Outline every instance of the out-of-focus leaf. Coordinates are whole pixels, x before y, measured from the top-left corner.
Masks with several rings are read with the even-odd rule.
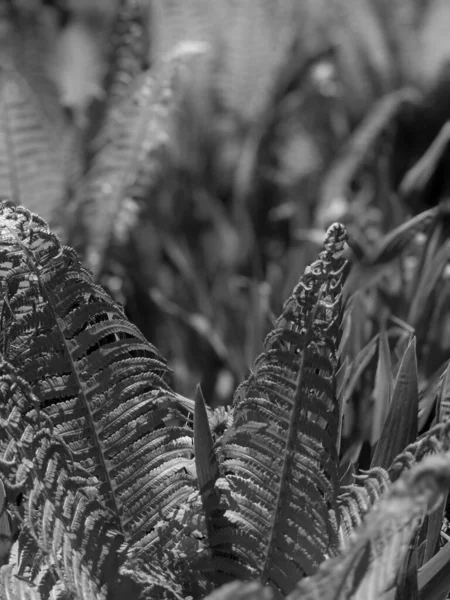
[[[86,110],[94,98],[100,98],[103,93],[101,84],[105,68],[104,58],[101,51],[101,42],[103,31],[100,35],[98,30],[88,26],[88,22],[83,19],[74,19],[62,31],[55,49],[51,66],[52,72],[60,90],[62,102],[65,106],[73,110],[78,123],[86,126]]]
[[[423,212],[404,223],[387,234],[378,244],[374,250],[367,254],[362,261],[354,263],[346,282],[344,289],[344,297],[349,299],[357,290],[362,291],[374,285],[392,266],[392,262],[400,256],[418,233],[425,232],[434,226],[440,218],[442,213],[448,209],[438,206]]]
[[[388,339],[386,331],[383,327],[380,333],[378,349],[378,361],[375,379],[375,384],[373,394],[373,399],[374,403],[373,414],[371,438],[372,445],[379,439],[388,413],[391,398],[392,388],[392,367]]]
[[[408,2],[410,4],[423,7],[422,10],[424,14],[421,26],[418,35],[420,46],[420,50],[411,61],[414,69],[414,74],[419,80],[422,86],[432,86],[438,83],[440,78],[446,77],[450,47],[450,39],[448,35],[450,28],[450,6],[447,0],[434,0],[431,2]],[[406,4],[403,2],[399,2],[399,6]]]
[[[404,562],[397,579],[395,600],[418,600],[417,564],[417,550],[414,546],[410,546]]]
[[[380,142],[395,125],[396,120],[406,106],[417,106],[420,102],[420,96],[413,89],[407,88],[388,95],[375,104],[369,114],[353,135],[325,179],[322,189],[316,215],[317,226],[323,229],[333,221],[342,219],[349,207],[349,202],[354,194],[352,191],[371,157],[376,150]],[[341,214],[336,213],[336,206],[340,207]]]
[[[445,189],[447,179],[447,175],[450,164],[450,123],[446,123],[425,153],[405,175],[400,185],[400,194],[406,205],[416,210],[421,209],[426,206],[431,206],[437,203]]]
[[[436,555],[422,566],[418,572],[418,580],[419,596],[420,600],[446,600],[450,586],[450,543],[447,543]]]
[[[447,422],[450,418],[450,361],[444,374],[438,398],[437,415],[438,413],[439,422]]]
[[[415,291],[410,307],[408,318],[408,322],[413,326],[417,326],[420,322],[430,298],[435,289],[438,282],[444,270],[449,263],[450,259],[450,240],[446,241],[428,263],[428,260],[424,265],[421,279],[418,286]]]
[[[207,596],[204,600],[273,600],[274,597],[273,592],[270,588],[257,582],[250,582],[234,581],[234,582],[224,585]]]
[[[367,263],[374,266],[383,265],[389,263],[400,255],[409,244],[417,233],[428,231],[437,221],[441,215],[441,211],[440,207],[434,207],[417,215],[393,230],[384,237],[375,250],[367,259]]]
[[[418,382],[416,356],[416,343],[414,337],[409,344],[402,359],[394,388],[389,412],[371,462],[371,468],[378,466],[388,468],[394,459],[407,445],[415,440],[417,436],[418,418]]]
[[[425,531],[425,550],[421,566],[427,563],[435,555],[438,548],[439,541],[446,505],[447,495],[443,503],[432,513],[428,516]]]
[[[213,348],[219,358],[229,363],[229,354],[226,346],[220,334],[209,319],[205,316],[199,313],[189,313],[178,305],[167,298],[155,287],[148,291],[152,301],[164,312],[183,321]]]

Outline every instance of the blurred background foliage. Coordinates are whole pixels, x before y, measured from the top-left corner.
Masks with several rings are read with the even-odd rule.
[[[76,247],[96,277],[126,309],[129,317],[170,362],[177,391],[192,398],[198,381],[210,406],[226,405],[262,347],[264,336],[306,265],[314,259],[328,224],[339,219],[349,228],[352,268],[346,291],[348,318],[342,346],[340,397],[344,419],[342,452],[348,463],[367,466],[386,417],[393,380],[412,333],[416,336],[419,391],[419,432],[436,420],[449,402],[442,389],[450,348],[448,183],[450,95],[450,5],[447,0],[8,0],[0,4],[0,192],[48,219],[64,241]]]

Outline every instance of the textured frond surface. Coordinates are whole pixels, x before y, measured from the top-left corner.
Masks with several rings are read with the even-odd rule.
[[[51,221],[63,199],[65,184],[64,165],[61,156],[61,141],[42,108],[39,99],[30,85],[14,68],[4,68],[0,63],[0,196],[12,199],[15,203],[23,205],[34,212],[38,212],[47,220]]]
[[[323,563],[315,575],[302,581],[288,597],[288,600],[336,600],[343,597],[358,600],[365,600],[390,598],[398,572],[402,564],[413,536],[425,516],[435,510],[443,500],[450,486],[450,457],[448,453],[426,458],[398,480],[368,514],[364,525],[356,533],[348,548],[339,556]]]
[[[194,492],[192,428],[185,426],[186,409],[169,387],[169,373],[165,363],[156,350],[125,317],[122,309],[99,287],[94,285],[88,271],[82,267],[75,252],[61,245],[42,220],[23,209],[4,204],[0,208],[0,278],[3,294],[0,342],[5,357],[31,385],[40,402],[41,409],[70,448],[77,462],[100,480],[100,493],[106,506],[113,513],[116,526],[130,542],[136,542],[151,532],[157,523]]]
[[[47,424],[41,422],[35,398],[29,385],[18,377],[15,369],[4,361],[0,366],[0,423],[2,434],[7,436],[12,444],[10,448],[18,458],[18,464],[9,464],[9,471],[15,471],[15,482],[26,499],[25,515],[19,540],[19,566],[17,575],[32,579],[37,565],[46,557],[47,569],[53,570],[55,581],[64,581],[66,589],[81,598],[96,600],[105,596],[103,587],[107,581],[113,582],[117,576],[120,556],[119,549],[123,542],[123,536],[114,528],[107,510],[98,501],[97,480],[74,466],[68,449],[61,440],[54,437]],[[4,462],[1,470],[5,472]]]
[[[332,552],[336,536],[327,510],[334,506],[338,485],[336,448],[339,431],[339,411],[336,399],[336,375],[340,334],[341,308],[340,301],[346,262],[343,256],[346,234],[342,226],[336,223],[328,230],[323,250],[316,261],[308,268],[285,305],[273,331],[266,338],[263,354],[256,359],[252,374],[236,392],[234,408],[234,423],[223,437],[220,450],[221,472],[217,485],[228,503],[225,517],[230,524],[228,533],[217,532],[215,552],[216,569],[231,573],[236,577],[253,577],[272,585],[277,594],[285,594],[304,576],[314,572],[327,553]],[[240,564],[239,574],[230,559],[225,564],[219,541],[226,539],[233,543],[232,550]]]
[[[0,600],[8,600],[11,598],[19,598],[25,600],[42,600],[42,597],[38,590],[37,586],[17,577],[17,566],[13,564],[5,565],[0,568]],[[61,595],[58,599],[58,595],[52,591],[51,595],[49,597],[50,600],[61,600]]]
[[[369,511],[373,505],[382,495],[390,483],[389,477],[386,471],[380,467],[375,467],[357,478],[362,483],[359,485],[351,485],[341,488],[341,492],[337,500],[338,510],[338,521],[340,525],[339,538],[340,536],[340,547],[345,548],[348,544],[356,528],[361,525],[365,516]]]
[[[163,573],[156,563],[143,570],[136,564],[133,573],[127,570],[127,558],[128,547],[123,536],[115,527],[114,516],[102,503],[97,479],[76,463],[69,448],[40,411],[38,401],[27,382],[17,375],[17,370],[4,360],[0,365],[0,431],[10,440],[10,448],[17,460],[1,461],[0,468],[6,480],[11,502],[18,491],[23,495],[22,523],[16,549],[12,552],[10,569],[3,568],[4,584],[6,588],[28,594],[27,581],[34,584],[42,600],[74,597],[83,600],[120,599],[131,593],[135,598],[146,590],[151,591],[154,598],[179,598],[179,591],[170,574]],[[11,574],[22,582],[13,584]]]

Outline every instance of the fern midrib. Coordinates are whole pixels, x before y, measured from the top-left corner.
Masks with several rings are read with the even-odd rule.
[[[103,450],[103,446],[98,434],[96,425],[88,399],[84,389],[83,382],[80,376],[73,359],[63,331],[60,324],[60,319],[55,310],[49,294],[41,279],[37,263],[31,250],[29,250],[16,233],[5,223],[6,227],[15,238],[22,249],[27,260],[29,267],[34,273],[37,278],[42,293],[50,310],[61,338],[70,364],[78,385],[79,391],[83,399],[90,426],[90,434],[94,441],[95,446],[98,448],[98,457],[102,467],[104,476],[108,483],[110,491],[110,497],[114,506],[114,511],[116,519],[116,524],[124,537],[126,536],[120,517],[120,509],[114,492],[114,488],[104,456]]]
[[[284,459],[277,492],[277,496],[271,520],[271,525],[261,572],[261,583],[266,584],[270,578],[270,565],[276,546],[276,527],[279,520],[283,514],[283,507],[285,503],[285,491],[286,487],[285,483],[288,478],[293,459],[293,451],[297,437],[297,430],[301,408],[301,393],[306,356],[306,351],[312,340],[307,331],[305,338],[306,342],[302,351],[300,363],[296,381],[296,386],[293,396],[294,408],[291,413],[285,447]],[[310,327],[313,326],[318,307],[321,299],[320,291],[312,314]]]

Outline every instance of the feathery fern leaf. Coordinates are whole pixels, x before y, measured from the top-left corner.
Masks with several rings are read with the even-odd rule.
[[[0,196],[11,198],[15,203],[24,205],[31,210],[42,214],[46,220],[52,221],[64,195],[65,183],[64,165],[61,159],[61,143],[34,95],[33,89],[23,77],[12,68],[0,68]]]
[[[152,531],[156,523],[196,489],[194,483],[192,428],[184,426],[187,411],[169,387],[167,366],[155,349],[125,317],[122,309],[99,287],[94,285],[87,270],[82,267],[75,252],[61,245],[42,220],[20,207],[3,204],[0,208],[0,281],[3,289],[1,344],[5,357],[31,385],[41,404],[41,408],[71,449],[79,464],[100,480],[100,492],[106,506],[113,512],[116,525],[128,541],[136,542]]]
[[[29,582],[17,577],[17,566],[13,564],[9,564],[1,567],[0,572],[0,600],[8,600],[11,598],[19,598],[25,600],[42,600],[42,597],[38,590],[37,585],[29,583]],[[69,596],[64,597],[58,594],[58,592],[52,590],[51,594],[48,596],[50,600],[69,600]]]
[[[394,460],[387,471],[378,466],[353,477],[356,483],[343,487],[337,501],[338,520],[340,524],[339,536],[341,548],[346,548],[353,537],[356,529],[364,520],[371,508],[388,488],[391,481],[395,482],[404,472],[409,470],[429,455],[441,454],[450,451],[450,422],[445,422],[437,425],[424,434],[416,441],[408,445]]]
[[[355,529],[362,523],[365,516],[376,501],[379,499],[390,483],[388,475],[386,471],[380,467],[375,467],[364,473],[355,477],[359,485],[351,485],[341,488],[341,492],[337,500],[338,510],[338,521],[340,524],[339,536],[341,549],[347,547]]]
[[[270,583],[278,595],[288,592],[302,576],[312,574],[328,552],[333,552],[335,533],[327,510],[334,505],[338,485],[336,444],[339,430],[339,409],[335,398],[341,313],[340,299],[346,263],[343,254],[346,235],[342,226],[336,223],[328,230],[323,250],[317,261],[307,268],[290,299],[286,303],[273,331],[266,337],[264,353],[256,359],[253,373],[236,392],[234,408],[234,423],[221,439],[219,452],[221,476],[215,487],[223,494],[222,500],[228,525],[217,526],[212,538],[213,566],[218,572],[229,573],[237,577],[258,578],[264,583]],[[220,546],[226,542],[232,543],[232,555]]]
[[[41,562],[35,552],[30,557],[30,549],[40,548],[47,557],[47,567],[54,570],[56,578],[65,582],[67,589],[79,597],[96,599],[104,596],[101,589],[107,580],[115,580],[119,565],[110,563],[119,559],[118,551],[124,538],[111,528],[107,512],[96,500],[96,480],[83,471],[79,474],[73,466],[71,457],[62,441],[54,438],[47,424],[42,423],[35,398],[29,385],[16,374],[16,369],[4,361],[0,366],[0,426],[13,442],[14,451],[25,471],[21,484],[26,499],[23,529],[18,542],[20,548],[19,555],[18,576],[27,577],[30,563],[32,573],[36,562]],[[35,544],[26,543],[28,535]],[[93,567],[91,571],[88,566],[90,562]]]
[[[58,584],[81,600],[97,600],[106,597],[120,599],[128,591],[139,592],[137,581],[119,570],[125,561],[128,548],[123,536],[114,526],[114,515],[102,505],[97,480],[75,462],[69,448],[55,432],[50,421],[41,414],[38,401],[27,382],[17,375],[17,369],[3,360],[0,366],[0,425],[2,432],[10,437],[19,465],[1,464],[2,471],[10,471],[17,466],[16,475],[21,477],[20,485],[24,498],[24,514],[21,533],[19,537],[16,574],[32,582],[40,578],[38,589],[43,600],[50,597],[49,587]],[[177,597],[176,584],[171,585],[170,575],[163,575],[156,566],[150,578],[156,597]]]
[[[109,247],[115,241],[124,246],[131,228],[142,205],[156,188],[167,166],[172,114],[176,104],[175,99],[176,78],[183,63],[205,49],[197,46],[176,52],[156,70],[152,68],[143,74],[137,82],[134,91],[120,106],[118,110],[110,111],[111,118],[105,123],[101,138],[102,146],[95,158],[91,169],[74,202],[83,226],[82,241],[75,240],[83,249],[86,263],[97,279],[103,269]]]
[[[428,455],[442,453],[450,451],[450,422],[448,421],[434,426],[430,430],[423,434],[414,442],[410,444],[397,456],[388,469],[388,473],[391,481],[396,481],[401,475],[403,471],[411,469],[414,465]]]
[[[354,538],[342,555],[324,562],[314,576],[304,579],[289,596],[287,600],[340,600],[351,598],[358,600],[380,600],[389,598],[399,570],[407,553],[410,542],[418,527],[426,515],[432,512],[443,500],[447,491],[450,487],[450,456],[448,453],[427,458],[393,485],[382,499],[369,513],[364,524],[356,533]]]

